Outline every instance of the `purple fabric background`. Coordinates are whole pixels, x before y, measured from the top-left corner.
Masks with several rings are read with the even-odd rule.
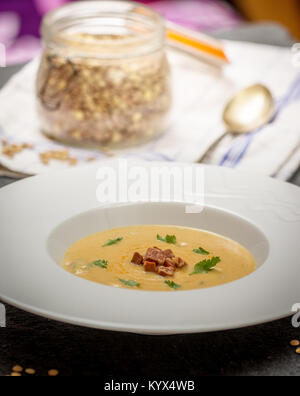
[[[49,11],[72,0],[0,0],[0,43],[4,44],[6,51],[6,63],[11,64],[24,62],[32,58],[39,53],[41,46],[39,38],[39,28],[42,16]],[[150,5],[169,19],[173,21],[191,28],[203,31],[213,30],[232,27],[240,23],[240,18],[235,11],[230,8],[227,4],[221,0],[160,0],[153,1],[149,0],[139,1]]]

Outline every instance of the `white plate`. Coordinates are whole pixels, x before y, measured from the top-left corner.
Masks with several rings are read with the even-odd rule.
[[[293,304],[300,303],[300,267],[299,263],[300,251],[299,236],[300,232],[300,188],[256,175],[212,167],[205,167],[205,208],[202,213],[190,215],[185,213],[183,203],[133,204],[103,206],[96,201],[97,180],[95,166],[31,178],[0,189],[0,249],[1,253],[0,270],[0,299],[32,313],[61,321],[95,328],[149,334],[175,334],[213,331],[243,327],[277,319],[290,315]],[[238,281],[215,288],[180,292],[147,292],[113,288],[83,280],[64,271],[59,265],[66,248],[80,238],[101,230],[133,224],[173,224],[201,228],[232,238],[247,247],[254,254],[259,268],[251,275]],[[143,165],[149,168],[153,163]]]

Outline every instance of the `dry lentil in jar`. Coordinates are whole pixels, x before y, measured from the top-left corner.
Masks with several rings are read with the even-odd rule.
[[[62,14],[54,12],[48,15],[44,22],[44,37],[47,45],[40,66],[37,82],[38,110],[42,131],[48,136],[64,142],[84,146],[102,146],[109,147],[135,145],[154,138],[164,131],[171,105],[170,72],[164,46],[165,34],[163,22],[159,16],[145,7],[130,2],[107,2],[85,2],[85,10],[90,9],[92,15],[99,14],[99,29],[108,9],[112,12],[111,7],[124,11],[124,15],[135,16],[138,25],[134,34],[92,34],[88,32],[82,32],[80,22],[77,33],[66,28],[54,34],[55,28],[53,21],[58,20]],[[78,2],[62,7],[63,14],[79,15],[82,4]],[[141,30],[141,15],[149,18],[148,24]]]

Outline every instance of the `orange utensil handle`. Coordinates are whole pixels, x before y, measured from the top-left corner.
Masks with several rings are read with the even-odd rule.
[[[221,43],[216,40],[209,37],[200,33],[178,27],[171,23],[167,23],[167,39],[170,45],[186,51],[192,54],[197,56],[197,55],[205,60],[217,63],[221,65],[224,64],[228,64],[229,60]]]

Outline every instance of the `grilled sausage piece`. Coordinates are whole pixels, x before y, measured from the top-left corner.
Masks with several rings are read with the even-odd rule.
[[[165,261],[166,258],[163,252],[163,251],[160,250],[156,248],[149,248],[145,256],[145,261],[152,261],[158,264],[159,265],[163,265]]]
[[[167,258],[165,261],[165,264],[163,264],[167,267],[175,269],[174,270],[174,271],[176,270],[176,266],[174,262],[171,258]]]
[[[171,259],[175,257],[175,255],[171,249],[166,249],[168,250],[164,250],[163,252],[166,258],[171,258]]]
[[[133,263],[138,265],[142,265],[144,260],[143,256],[137,252],[136,253],[135,252],[131,261]]]
[[[179,257],[177,257],[173,259],[173,261],[177,268],[182,268],[188,264],[181,258]]]
[[[157,270],[157,273],[161,276],[166,277],[170,276],[168,277],[173,277],[175,272],[175,268],[173,266],[173,268],[171,267],[159,266]]]
[[[156,263],[154,262],[145,261],[144,264],[144,270],[147,272],[156,272]]]

